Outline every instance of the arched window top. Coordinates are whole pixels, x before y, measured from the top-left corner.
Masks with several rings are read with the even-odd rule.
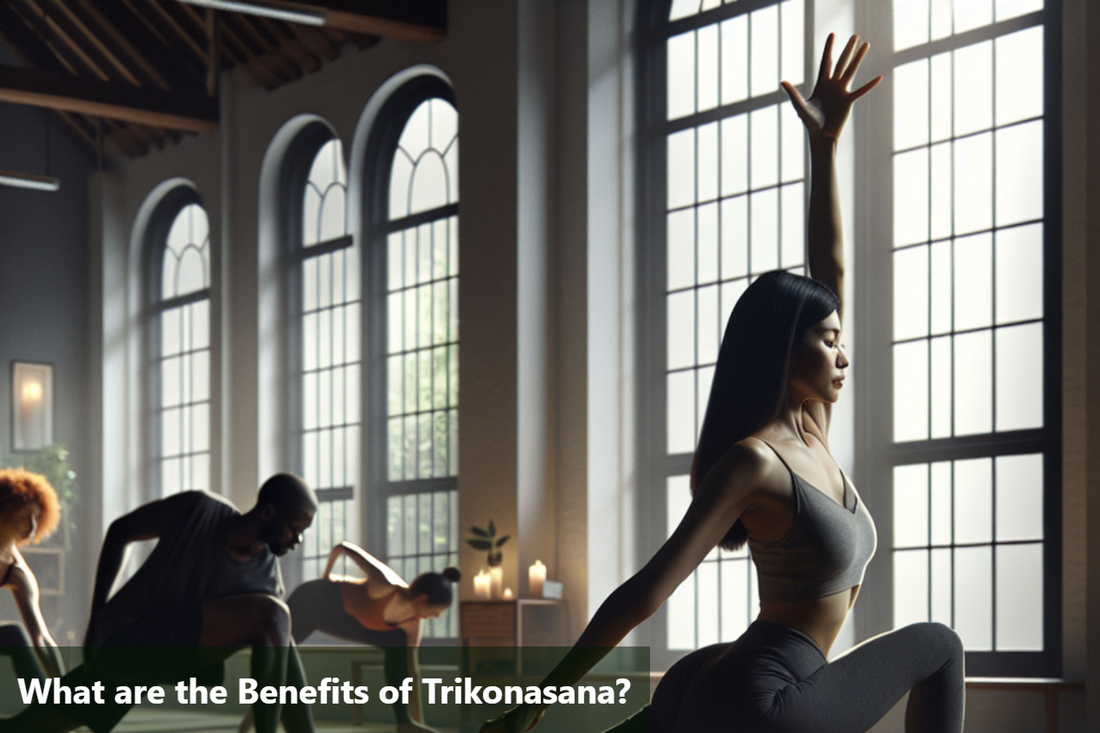
[[[307,179],[304,193],[302,242],[304,247],[341,238],[348,234],[346,210],[347,190],[347,172],[344,160],[342,142],[337,138],[333,138],[321,146],[313,160]]]
[[[160,298],[167,300],[204,290],[210,287],[210,241],[208,216],[200,204],[190,203],[181,208],[173,220],[164,244]]]
[[[410,115],[399,139],[390,175],[389,217],[391,221],[458,202],[458,115],[453,105],[440,97],[423,101]]]

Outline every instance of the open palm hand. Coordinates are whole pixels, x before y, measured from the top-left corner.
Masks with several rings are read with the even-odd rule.
[[[852,35],[834,67],[832,61],[832,51],[835,35],[830,33],[823,53],[818,78],[810,99],[804,99],[798,89],[788,82],[782,82],[783,87],[811,136],[834,140],[838,139],[855,101],[870,91],[882,80],[882,76],[876,77],[854,91],[848,90],[870,46],[867,42],[860,43],[857,35]]]

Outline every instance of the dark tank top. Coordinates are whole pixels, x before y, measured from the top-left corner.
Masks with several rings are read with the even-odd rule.
[[[759,594],[761,601],[797,601],[825,597],[861,584],[866,566],[874,554],[877,544],[877,536],[871,516],[841,471],[844,488],[844,506],[799,477],[776,451],[791,475],[795,510],[790,528],[784,537],[774,542],[761,542],[749,538],[748,542],[759,580]]]

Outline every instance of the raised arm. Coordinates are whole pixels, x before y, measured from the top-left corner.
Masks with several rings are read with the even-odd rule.
[[[731,527],[752,506],[754,493],[776,461],[755,445],[738,444],[729,450],[704,479],[683,518],[672,535],[642,569],[619,587],[603,602],[569,653],[541,683],[544,688],[574,685],[634,628],[654,613],[680,584],[722,539]],[[519,733],[533,727],[545,711],[545,706],[523,705],[484,725],[480,733]]]
[[[132,542],[158,538],[163,514],[172,514],[165,511],[165,504],[172,500],[165,499],[146,504],[112,522],[104,539],[97,567],[88,629],[90,636],[99,613],[107,601],[125,559],[128,546]],[[87,636],[85,643],[89,642]]]
[[[854,91],[848,89],[870,46],[865,42],[861,43],[855,34],[850,38],[834,67],[832,61],[834,35],[830,33],[823,53],[817,81],[810,99],[804,99],[797,89],[788,82],[781,83],[808,132],[812,166],[807,245],[807,264],[811,275],[828,286],[842,299],[844,292],[843,232],[836,172],[836,145],[854,102],[875,87],[883,77],[878,76]],[[837,313],[842,316],[843,300]]]
[[[368,595],[373,598],[389,595],[394,587],[407,587],[407,583],[391,568],[354,543],[343,541],[332,549],[322,579],[332,579],[332,570],[338,558],[342,555],[349,557],[366,576]]]
[[[806,255],[809,274],[832,289],[839,299],[837,313],[843,320],[844,276],[843,230],[836,170],[836,152],[838,140],[855,101],[875,87],[882,80],[879,75],[854,91],[849,91],[849,87],[870,46],[866,42],[860,43],[856,34],[850,38],[834,67],[831,59],[835,34],[829,34],[822,57],[817,81],[810,99],[804,99],[796,87],[787,82],[781,82],[808,133],[812,167]],[[831,405],[817,401],[807,403],[807,412],[820,429],[820,437],[826,441],[831,420]]]

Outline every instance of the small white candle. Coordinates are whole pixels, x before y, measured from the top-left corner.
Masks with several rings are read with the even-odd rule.
[[[503,582],[503,569],[499,566],[490,568],[490,597],[495,600],[502,598]]]
[[[529,591],[531,596],[537,598],[543,596],[544,589],[544,585],[546,578],[546,566],[539,560],[537,560],[529,569]]]
[[[475,596],[479,598],[490,598],[490,576],[483,568],[474,578]]]
[[[505,588],[503,595],[504,600],[512,600],[514,596],[511,588]]]

